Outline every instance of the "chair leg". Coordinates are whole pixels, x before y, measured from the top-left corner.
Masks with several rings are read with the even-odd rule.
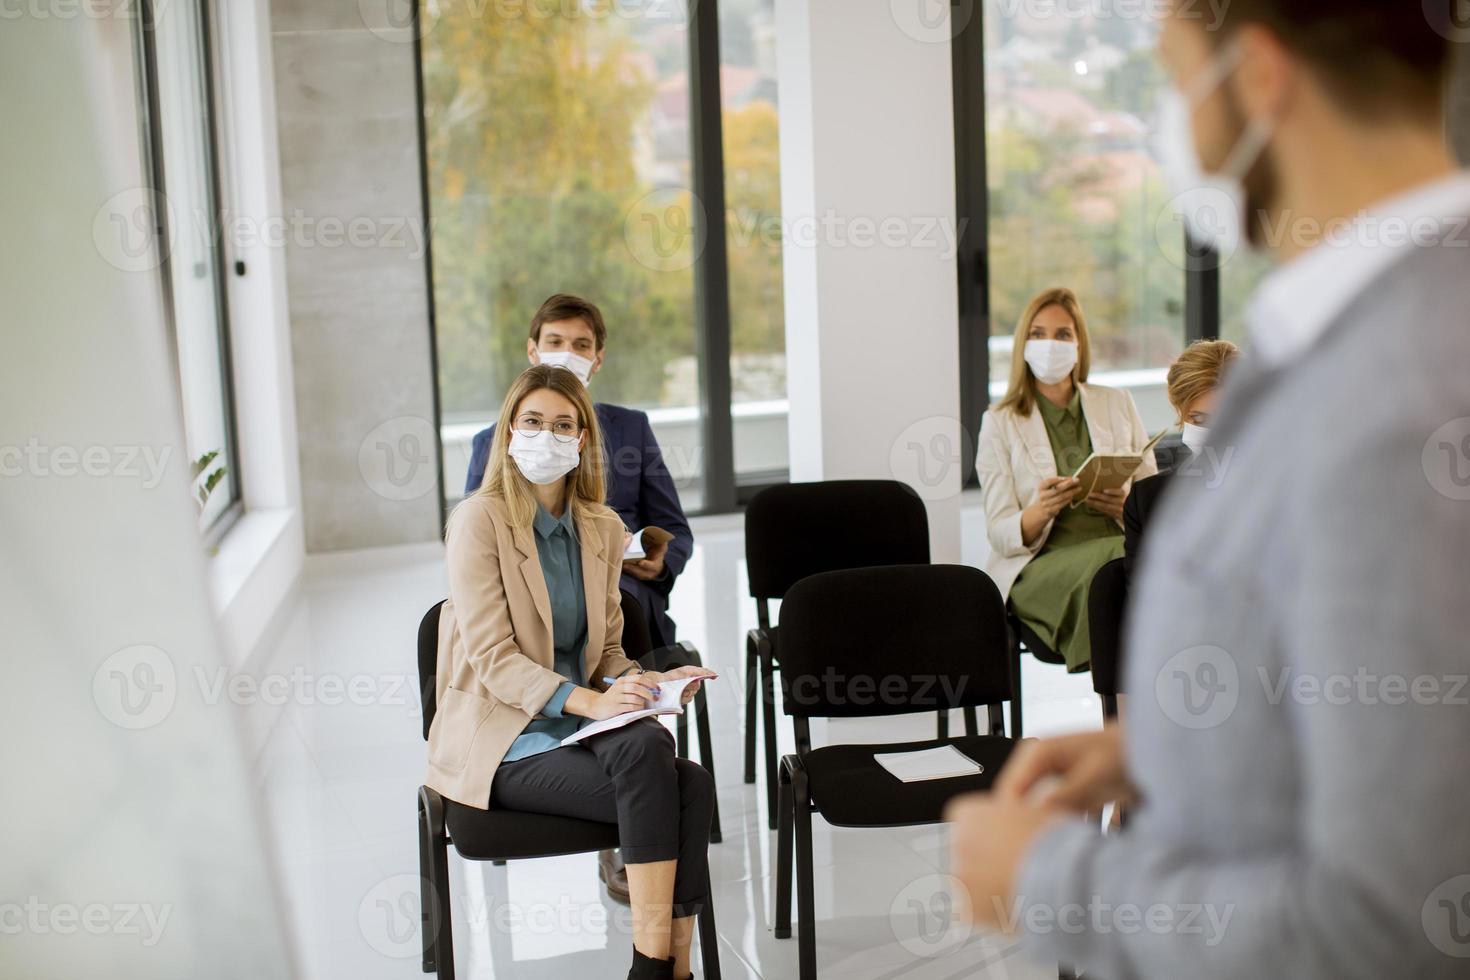
[[[720,980],[721,976],[718,938],[713,907],[712,895],[706,901],[698,916],[697,929],[698,927],[701,956],[705,980]]]
[[[764,746],[766,793],[768,808],[768,829],[775,830],[777,825],[777,791],[776,784],[778,763],[774,687],[775,664],[767,653],[761,657],[762,705],[764,716]]]
[[[430,949],[439,980],[454,980],[454,969],[452,927],[452,909],[450,896],[447,851],[447,841],[443,833],[443,816],[437,805],[438,795],[425,788],[420,790],[419,804],[423,837],[421,857],[427,859],[427,873],[424,877],[433,889],[433,898],[425,914],[433,920],[432,926],[425,924],[425,954],[424,968],[427,973]]]
[[[759,669],[753,641],[747,637],[745,670],[746,682],[745,723],[745,738],[744,783],[751,784],[755,783],[756,753],[757,702],[759,687],[758,673]]]
[[[789,939],[791,934],[791,905],[792,849],[794,830],[794,797],[790,773],[783,764],[779,774],[779,824],[777,838],[777,864],[776,891],[774,903],[775,915],[774,936],[779,939]]]
[[[434,910],[437,899],[433,883],[432,850],[431,833],[428,815],[421,800],[418,809],[421,917],[421,937],[423,945],[421,966],[424,973],[434,973],[437,968],[437,950],[436,943],[437,919]]]
[[[435,942],[438,980],[454,980],[455,974],[452,933],[452,909],[447,862],[447,850],[443,842],[437,845],[434,860],[436,889],[438,909],[437,915],[438,925]]]
[[[676,753],[679,758],[689,758],[688,711],[675,716],[675,723]]]
[[[949,738],[950,718],[947,710],[941,710],[937,713],[936,732],[936,737],[941,740]]]
[[[1019,638],[1012,634],[1010,641],[1010,665],[1012,696],[1010,707],[1011,721],[1011,731],[1008,736],[1015,741],[1024,737],[1023,722],[1023,702],[1021,653]]]
[[[700,763],[715,778],[715,766],[706,693],[702,684],[700,690],[696,693],[694,701],[696,730],[699,746]],[[721,843],[722,837],[717,794],[711,822],[710,843]]]
[[[817,973],[815,941],[814,880],[814,857],[812,841],[812,822],[810,800],[805,773],[793,773],[792,793],[795,829],[795,862],[797,892],[799,980],[815,980]]]
[[[963,710],[965,735],[974,737],[978,734],[978,727],[977,712],[975,706],[967,706]]]

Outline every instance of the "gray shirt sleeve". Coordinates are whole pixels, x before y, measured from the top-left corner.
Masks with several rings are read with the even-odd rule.
[[[1287,718],[1288,744],[1252,744],[1248,735],[1203,764],[1264,772],[1288,767],[1297,788],[1295,800],[1219,799],[1205,812],[1223,825],[1246,808],[1278,807],[1294,845],[1284,854],[1211,848],[1209,826],[1171,837],[1148,834],[1145,819],[1118,835],[1104,837],[1078,823],[1052,829],[1032,847],[1018,875],[1018,928],[1037,955],[1111,978],[1285,976],[1339,980],[1463,976],[1470,950],[1470,827],[1462,777],[1470,736],[1467,645],[1470,641],[1470,505],[1430,466],[1433,434],[1456,413],[1432,407],[1452,404],[1429,391],[1415,404],[1388,405],[1347,434],[1329,420],[1308,420],[1281,451],[1282,466],[1294,466],[1295,500],[1282,500],[1279,532],[1292,537],[1293,588],[1252,613],[1270,617],[1275,650],[1238,650],[1242,696],[1263,697]],[[1154,792],[1191,793],[1190,785],[1154,785]],[[1241,598],[1219,594],[1217,602],[1230,605]]]

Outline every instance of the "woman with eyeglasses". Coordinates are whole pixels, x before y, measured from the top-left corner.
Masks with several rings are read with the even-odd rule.
[[[673,738],[653,717],[563,747],[560,742],[584,724],[648,706],[665,680],[716,676],[703,668],[687,667],[668,673],[644,672],[623,654],[619,582],[625,534],[621,519],[604,505],[602,438],[587,390],[572,372],[538,364],[518,377],[502,406],[483,486],[453,510],[446,533],[449,597],[442,608],[436,678],[438,709],[429,732],[427,786],[466,806],[554,814],[618,824],[633,911],[634,952],[630,978],[689,978],[693,916],[708,898],[707,846],[714,801],[714,781],[702,766],[676,757]],[[700,684],[698,678],[681,692],[685,704]]]

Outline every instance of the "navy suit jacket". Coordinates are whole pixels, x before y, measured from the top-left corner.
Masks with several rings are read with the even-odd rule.
[[[675,625],[667,613],[669,592],[692,553],[693,537],[673,482],[645,412],[598,402],[595,407],[603,434],[606,467],[607,505],[619,514],[628,530],[635,531],[647,526],[658,526],[674,535],[665,555],[666,573],[659,579],[648,583],[623,573],[620,588],[635,597],[643,611],[656,647],[675,643]],[[465,489],[466,496],[479,488],[483,480],[494,430],[494,425],[475,435]]]

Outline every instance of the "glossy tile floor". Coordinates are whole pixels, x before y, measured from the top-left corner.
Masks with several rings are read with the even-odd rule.
[[[245,668],[267,691],[246,706],[247,740],[282,870],[288,925],[300,952],[299,972],[305,978],[407,978],[421,975],[414,798],[423,773],[424,753],[413,666],[415,628],[425,608],[445,594],[442,558],[433,546],[313,559],[297,596]],[[949,924],[943,889],[948,840],[942,827],[870,831],[828,828],[818,817],[814,834],[819,973],[830,978],[1053,978],[1055,965],[1030,962],[1012,942]],[[775,940],[770,930],[775,834],[766,830],[763,794],[741,782],[743,633],[754,624],[754,603],[746,596],[741,523],[738,517],[696,521],[697,551],[674,592],[673,611],[680,630],[724,676],[709,687],[724,842],[710,848],[723,975],[737,980],[796,976],[796,940]],[[632,948],[627,911],[602,895],[593,854],[513,863],[505,867],[461,861],[450,851],[457,975],[468,978],[624,977]],[[1029,662],[1024,677],[1028,735],[1097,727],[1100,713],[1087,676],[1068,677],[1060,668]],[[932,737],[932,714],[897,719],[849,720],[814,726],[815,740],[876,741]],[[973,563],[983,557],[984,535],[977,509],[966,507],[964,559]]]

